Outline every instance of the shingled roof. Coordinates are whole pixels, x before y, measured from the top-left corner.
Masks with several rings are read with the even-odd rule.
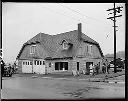
[[[63,33],[55,35],[50,35],[42,33],[37,34],[36,36],[29,40],[24,44],[17,57],[18,58],[19,58],[21,53],[23,49],[26,45],[36,43],[40,43],[43,48],[47,51],[48,55],[45,57],[44,58],[50,57],[53,58],[58,58],[71,57],[75,56],[76,51],[80,44],[80,42],[78,39],[78,30],[74,30],[72,31]],[[103,55],[103,54],[100,47],[98,43],[86,35],[82,33],[81,38],[82,36],[82,38],[81,42],[82,41],[93,44],[97,45],[100,51],[102,57]],[[71,43],[73,46],[72,48],[67,51],[62,49],[60,46],[60,44],[64,39]]]

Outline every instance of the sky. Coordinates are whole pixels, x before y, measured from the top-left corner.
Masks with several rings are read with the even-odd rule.
[[[41,32],[47,34],[54,35],[74,30],[77,30],[77,27],[78,23],[82,23],[82,32],[93,39],[99,43],[104,55],[110,53],[110,54],[114,52],[114,40],[113,21],[106,18],[113,16],[113,14],[109,15],[108,14],[113,11],[105,11],[108,9],[113,8],[114,4],[112,3],[18,3],[4,2],[6,3],[2,3],[2,40],[3,60],[6,62],[14,62],[23,44],[30,39],[36,35]],[[125,49],[125,4],[123,3],[116,3],[116,7],[119,6],[123,6],[122,11],[121,13],[122,17],[116,18],[117,32],[116,31],[117,47],[116,51],[124,51]]]

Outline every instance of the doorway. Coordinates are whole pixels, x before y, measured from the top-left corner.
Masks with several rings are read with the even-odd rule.
[[[77,62],[77,71],[79,71],[79,62]]]
[[[90,65],[92,64],[93,66],[93,62],[86,62],[86,71],[88,76],[90,73]]]

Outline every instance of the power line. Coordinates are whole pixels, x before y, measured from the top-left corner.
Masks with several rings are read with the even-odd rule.
[[[78,19],[70,16],[68,16],[64,13],[57,12],[54,10],[47,7],[42,6],[45,8],[51,11],[53,11],[58,14],[61,15],[62,15],[69,18],[73,20],[78,21]],[[86,23],[83,19],[82,21]]]
[[[60,3],[58,3],[59,5],[65,8],[67,8],[67,9],[80,15],[94,20],[99,22],[100,21],[103,25],[103,21],[100,20],[86,15],[81,13],[77,10],[75,10],[66,6],[65,6]],[[107,38],[110,36],[107,34],[106,37]],[[118,16],[117,15],[117,17],[118,17]],[[84,19],[85,19],[85,18],[84,17]],[[107,25],[107,27],[108,27],[108,26]]]
[[[85,17],[92,19],[99,22],[103,24],[103,21],[100,20],[86,15],[81,13],[77,10],[75,10],[63,5],[60,3],[58,3],[59,5],[64,7],[65,8],[69,9],[69,10],[78,14],[84,17]],[[86,18],[84,18],[84,19],[85,19]],[[106,25],[105,24],[105,26],[106,26]]]
[[[83,16],[87,17],[91,19],[98,20],[94,18],[81,13],[77,10],[72,9],[66,6],[62,5],[59,3],[58,4],[70,10]]]
[[[41,6],[52,12],[54,11],[56,13],[60,15],[62,15],[69,18],[70,19],[74,21],[79,21],[80,23],[80,20],[86,23],[87,23],[85,20],[79,19],[78,18],[69,16],[64,13],[60,12],[58,12],[48,7],[44,6]],[[94,27],[93,25],[92,27]]]

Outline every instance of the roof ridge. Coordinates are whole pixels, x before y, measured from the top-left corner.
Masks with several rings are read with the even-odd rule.
[[[82,34],[94,42],[94,43],[99,44],[99,43],[87,35],[83,33]],[[86,39],[84,37],[81,38]],[[85,40],[88,41],[90,40]]]
[[[77,31],[79,30],[71,30],[73,31],[69,31],[61,33],[55,35],[51,35],[54,36],[64,34]]]

